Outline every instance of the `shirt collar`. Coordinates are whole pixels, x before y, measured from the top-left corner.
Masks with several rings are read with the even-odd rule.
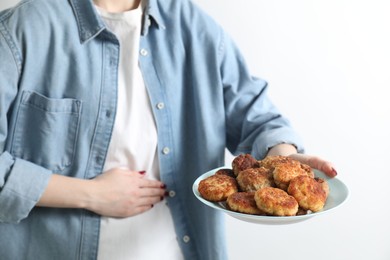
[[[74,12],[78,26],[80,39],[82,43],[86,42],[91,39],[95,37],[106,28],[104,23],[99,15],[94,8],[92,0],[69,0]],[[150,26],[155,26],[159,29],[166,29],[162,22],[162,18],[157,2],[159,0],[142,0],[143,17],[141,34],[145,36],[148,32]]]
[[[141,2],[144,16],[143,17],[143,24],[142,28],[141,33],[143,36],[147,35],[150,26],[155,25],[159,29],[165,29],[165,26],[162,21],[163,21],[158,4],[158,0],[145,0]]]

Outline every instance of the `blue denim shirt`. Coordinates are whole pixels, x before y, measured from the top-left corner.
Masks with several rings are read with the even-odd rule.
[[[0,13],[0,253],[1,259],[57,259],[95,259],[99,236],[99,216],[86,210],[33,207],[45,189],[51,174],[56,173],[77,178],[90,179],[101,175],[114,123],[116,108],[119,43],[97,14],[90,0],[25,0],[15,7]],[[172,212],[179,243],[186,259],[227,259],[224,237],[223,215],[199,202],[192,193],[192,184],[197,177],[208,170],[224,165],[224,152],[227,147],[233,154],[251,153],[258,158],[264,157],[268,149],[276,144],[285,142],[294,144],[301,150],[301,142],[286,120],[267,98],[267,82],[250,75],[243,58],[232,41],[216,22],[188,0],[150,0],[144,4],[144,10],[139,62],[150,98],[158,130],[158,152],[162,180],[169,190],[168,204]]]

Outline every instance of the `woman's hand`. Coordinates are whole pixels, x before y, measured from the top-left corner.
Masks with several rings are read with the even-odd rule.
[[[112,217],[128,217],[142,213],[152,208],[153,205],[163,200],[165,193],[165,186],[161,181],[146,179],[141,173],[120,168],[116,168],[108,171],[97,177],[91,181],[92,187],[91,191],[92,197],[86,208],[100,215]]]
[[[47,187],[36,205],[42,207],[71,208],[83,208],[94,212],[103,216],[123,218],[133,216],[144,212],[152,208],[154,204],[159,202],[165,197],[165,186],[161,181],[145,179],[142,173],[120,168],[116,168],[108,171],[91,180],[87,180],[69,177],[56,174],[52,175]]]
[[[319,157],[303,154],[296,153],[294,154],[290,154],[289,157],[296,160],[308,165],[313,168],[319,170],[323,172],[330,177],[335,177],[337,174],[336,169],[335,171],[334,167],[331,162],[326,161]]]
[[[332,163],[322,159],[320,157],[303,154],[297,153],[295,146],[288,144],[278,144],[270,149],[267,155],[268,156],[274,156],[279,155],[288,156],[302,163],[306,164],[315,169],[319,170],[323,172],[330,177],[334,177],[338,174],[337,173]]]

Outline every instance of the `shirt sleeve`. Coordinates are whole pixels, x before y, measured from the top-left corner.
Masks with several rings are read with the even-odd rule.
[[[271,101],[267,93],[268,85],[265,80],[251,76],[244,59],[237,47],[229,36],[225,32],[221,31],[220,56],[220,68],[222,81],[224,89],[224,95],[226,115],[227,143],[227,147],[231,153],[235,155],[242,153],[250,153],[258,159],[265,157],[269,149],[274,146],[281,143],[287,143],[296,146],[299,152],[303,152],[303,148],[302,141],[299,135],[295,132],[287,118],[283,116]]]
[[[26,218],[41,196],[47,185],[51,172],[41,167],[24,160],[18,159],[14,159],[9,153],[5,152],[0,156],[0,185],[1,189],[0,194],[0,222],[18,222],[23,219]]]
[[[4,24],[0,21],[0,112],[0,222],[18,222],[27,216],[39,199],[46,187],[52,172],[39,166],[23,160],[14,158],[6,151],[6,147],[9,125],[8,118],[10,110],[17,94],[20,66],[21,68],[21,60],[16,48],[12,41]]]

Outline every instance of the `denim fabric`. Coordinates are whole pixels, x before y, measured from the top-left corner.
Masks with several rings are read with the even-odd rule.
[[[33,207],[44,191],[52,173],[86,179],[94,178],[102,172],[115,118],[117,90],[119,43],[97,14],[90,0],[24,0],[16,7],[0,12],[0,258],[8,260],[29,259],[96,259],[99,231],[99,216],[86,210]],[[167,201],[172,212],[179,243],[186,259],[216,260],[228,258],[225,244],[223,215],[199,202],[192,193],[192,184],[198,176],[209,170],[223,165],[225,147],[235,154],[250,153],[258,158],[264,157],[268,149],[277,143],[292,143],[302,151],[301,141],[288,122],[278,111],[267,96],[267,82],[251,76],[243,58],[233,42],[218,24],[189,0],[151,0],[143,4],[144,11],[139,63],[149,95],[158,131],[158,153],[162,180],[170,191]]]

